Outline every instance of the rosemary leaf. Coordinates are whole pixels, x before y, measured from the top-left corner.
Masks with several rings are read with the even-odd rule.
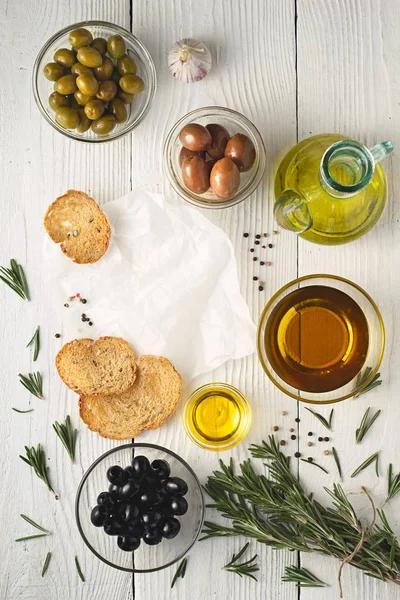
[[[399,473],[393,477],[393,467],[391,462],[388,469],[388,488],[387,497],[385,503],[389,501],[399,494],[400,490],[400,473]]]
[[[328,585],[317,577],[307,569],[303,567],[289,566],[285,566],[285,576],[282,577],[282,581],[287,582],[292,582],[296,583],[298,587],[327,587]]]
[[[46,556],[45,561],[43,567],[41,576],[44,577],[44,576],[48,569],[51,557],[51,552],[48,552]]]
[[[329,472],[323,467],[314,461],[309,461],[306,459],[299,459],[303,462],[313,465],[317,467],[323,471],[327,474],[329,474]]]
[[[34,410],[33,408],[26,410],[21,410],[14,407],[12,407],[12,410],[16,412],[21,414],[25,414],[33,411]]]
[[[75,556],[75,563],[78,574],[82,582],[85,582],[85,578],[82,571],[79,563],[78,558],[79,557]]]
[[[181,562],[178,567],[174,576],[171,583],[171,589],[173,588],[178,578],[184,578],[186,571],[187,561],[187,557],[185,557]]]
[[[357,475],[366,468],[374,462],[376,463],[376,471],[378,478],[379,476],[378,465],[379,451],[377,451],[363,462],[360,466],[356,468],[354,472],[351,474],[351,478],[355,477]]]
[[[42,480],[46,485],[49,491],[50,491],[54,494],[56,499],[58,499],[58,497],[55,493],[50,483],[48,472],[48,467],[46,463],[46,457],[42,448],[39,442],[37,448],[33,447],[29,447],[25,446],[26,457],[20,455],[21,459],[34,469],[34,471],[38,478]]]
[[[10,259],[10,268],[4,267],[0,267],[0,279],[11,289],[16,293],[23,299],[28,301],[30,300],[28,287],[25,275],[22,266],[17,263],[14,259]]]
[[[34,373],[30,373],[26,376],[20,373],[17,375],[20,379],[20,383],[32,394],[38,398],[43,400],[42,383],[42,377],[39,371]]]
[[[31,339],[28,343],[26,347],[30,347],[33,342],[34,344],[34,348],[33,361],[34,363],[37,359],[39,353],[40,347],[40,339],[39,326],[38,326],[35,331]]]
[[[49,534],[41,533],[43,534],[36,534],[29,536],[18,538],[15,541],[17,542],[29,540],[44,537],[45,537]]]
[[[356,431],[356,443],[360,443],[377,418],[378,418],[381,413],[381,410],[379,410],[373,415],[368,422],[368,419],[370,408],[369,406],[362,419],[359,427]]]
[[[61,424],[56,421],[53,425],[54,430],[64,446],[68,453],[70,457],[72,462],[74,462],[76,445],[78,430],[72,428],[70,417],[68,414],[65,421],[65,424]]]
[[[370,391],[376,387],[382,384],[382,380],[380,378],[380,374],[378,371],[366,387],[359,392],[355,394],[353,398],[355,399],[364,394]],[[357,378],[356,382],[355,389],[357,389],[365,383],[368,379],[372,371],[372,367],[366,367],[364,374],[360,372]]]
[[[257,554],[248,560],[239,564],[238,561],[243,555],[247,550],[249,546],[249,541],[243,547],[237,554],[233,554],[231,561],[221,568],[227,571],[235,573],[241,577],[243,576],[247,576],[257,581],[257,578],[252,574],[260,569],[255,562],[257,558]]]
[[[342,472],[340,463],[338,455],[336,450],[335,447],[332,447],[332,452],[337,468],[340,478],[341,480],[342,478]]]
[[[332,421],[334,410],[335,409],[331,409],[330,415],[328,420],[320,414],[316,412],[311,409],[306,407],[306,410],[315,416],[327,429],[331,431],[332,429]]]
[[[50,531],[44,528],[35,522],[27,516],[23,514],[20,514],[20,517],[37,529],[47,534],[48,536],[51,532]]]

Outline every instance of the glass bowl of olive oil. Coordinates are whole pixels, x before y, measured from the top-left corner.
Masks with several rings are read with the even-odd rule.
[[[318,404],[325,404],[342,401],[359,393],[372,381],[380,366],[385,346],[385,334],[383,321],[377,305],[361,287],[341,277],[330,275],[311,275],[294,280],[283,287],[270,299],[261,316],[258,331],[258,352],[261,363],[267,375],[280,390],[297,400]]]
[[[248,433],[251,423],[251,412],[249,404],[243,394],[231,385],[224,383],[210,383],[195,390],[186,402],[183,411],[183,421],[186,432],[191,440],[199,446],[205,449],[217,451],[230,449],[242,441]]]

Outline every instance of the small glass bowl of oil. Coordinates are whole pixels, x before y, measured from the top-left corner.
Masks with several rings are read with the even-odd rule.
[[[191,440],[199,446],[205,449],[217,451],[230,449],[240,443],[248,433],[251,423],[251,412],[249,404],[243,394],[231,385],[224,383],[212,383],[200,387],[193,392],[186,402],[183,411],[183,421],[186,432]]]

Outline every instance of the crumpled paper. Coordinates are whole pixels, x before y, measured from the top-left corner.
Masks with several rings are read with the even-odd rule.
[[[79,337],[120,336],[129,342],[137,355],[144,354],[162,355],[168,358],[182,375],[187,383],[198,375],[212,370],[231,358],[237,359],[255,352],[255,326],[239,289],[236,261],[230,240],[222,230],[214,225],[198,210],[160,195],[140,190],[135,190],[121,198],[103,205],[102,209],[110,221],[112,232],[110,247],[102,259],[93,265],[77,265],[64,256],[59,247],[47,237],[44,251],[48,274],[49,294],[56,295],[64,323],[63,342]],[[86,304],[66,299],[77,293],[88,300]],[[82,312],[90,318],[94,326],[80,320]],[[63,306],[67,301],[69,308]]]

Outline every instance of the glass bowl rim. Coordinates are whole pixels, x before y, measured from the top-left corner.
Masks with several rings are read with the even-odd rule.
[[[291,397],[303,403],[320,405],[333,404],[344,400],[353,397],[367,387],[377,373],[383,358],[386,338],[384,323],[379,309],[376,303],[372,298],[362,287],[346,278],[336,275],[324,274],[312,274],[299,277],[289,282],[280,288],[270,299],[265,306],[260,316],[257,331],[257,351],[260,362],[264,371],[268,377],[277,388],[286,395]],[[261,338],[260,340],[261,325],[265,318],[265,316],[271,306],[280,295],[293,285],[304,281],[316,279],[319,278],[324,278],[342,282],[356,289],[366,298],[373,308],[378,320],[382,337],[378,360],[368,377],[360,386],[349,393],[334,399],[324,400],[314,400],[302,398],[287,390],[278,382],[275,379],[265,363],[261,350]]]
[[[111,449],[101,455],[91,464],[82,477],[77,490],[75,501],[75,519],[80,534],[84,542],[94,555],[107,565],[122,571],[132,573],[146,573],[155,572],[171,566],[180,560],[193,546],[196,542],[201,532],[203,526],[205,514],[205,504],[203,490],[197,475],[187,462],[177,454],[171,450],[159,445],[148,443],[128,443]],[[122,567],[111,562],[101,555],[92,547],[82,529],[79,511],[79,504],[83,488],[93,470],[107,457],[117,452],[130,448],[149,448],[159,450],[174,457],[190,472],[194,479],[200,492],[201,502],[201,513],[200,520],[196,535],[190,544],[177,558],[162,566],[149,569],[139,569]]]
[[[157,87],[157,78],[155,66],[152,58],[149,52],[142,42],[131,32],[124,28],[116,24],[107,21],[95,20],[86,20],[65,27],[55,33],[43,44],[38,53],[34,62],[32,70],[32,87],[35,101],[40,113],[53,128],[70,139],[78,142],[99,144],[114,141],[132,132],[142,121],[148,113],[150,109],[154,99]],[[37,80],[40,62],[51,45],[61,37],[76,28],[87,26],[100,26],[112,27],[119,33],[130,39],[131,43],[137,44],[146,57],[151,72],[150,93],[146,104],[142,112],[136,120],[128,127],[113,137],[105,138],[93,138],[93,139],[78,137],[69,130],[63,128],[56,123],[55,120],[51,119],[43,107],[41,99],[38,90]]]
[[[168,132],[163,145],[163,169],[169,182],[177,194],[188,203],[197,207],[212,210],[218,210],[232,207],[242,202],[254,193],[260,184],[266,169],[266,150],[264,142],[260,132],[254,123],[245,115],[234,109],[217,105],[210,105],[197,108],[185,114],[174,123]],[[257,141],[259,148],[259,164],[245,196],[241,197],[240,193],[234,198],[212,204],[190,197],[181,188],[174,179],[168,164],[168,151],[172,143],[172,137],[179,127],[188,117],[192,117],[203,111],[221,111],[242,120],[245,124],[252,132]]]
[[[213,382],[204,384],[196,388],[187,399],[183,407],[182,414],[183,425],[186,433],[190,440],[199,447],[206,450],[218,452],[231,449],[243,441],[247,435],[251,426],[252,416],[251,406],[243,393],[236,387],[230,384],[222,382]],[[248,418],[248,422],[238,438],[223,447],[219,446],[214,446],[201,442],[191,433],[187,423],[188,408],[193,399],[193,397],[204,390],[216,387],[216,386],[230,390],[240,399],[242,405],[245,409]]]

